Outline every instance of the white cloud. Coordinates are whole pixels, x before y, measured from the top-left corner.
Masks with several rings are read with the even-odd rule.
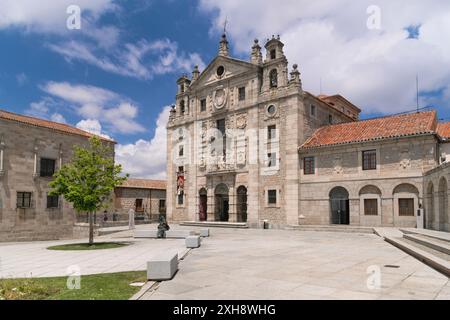
[[[26,74],[24,73],[20,73],[16,75],[16,79],[19,86],[23,86],[28,80],[28,78]]]
[[[62,123],[67,123],[65,117],[59,113],[53,113],[50,118],[51,121]]]
[[[447,88],[450,81],[450,42],[446,41],[450,36],[450,2],[442,0],[420,1],[396,1],[380,0],[375,3],[369,0],[355,1],[346,0],[338,1],[331,0],[315,1],[288,0],[277,2],[269,0],[228,1],[210,0],[200,0],[200,7],[203,11],[216,14],[211,31],[216,36],[222,28],[223,22],[227,16],[229,23],[227,28],[235,54],[249,53],[253,38],[265,39],[273,34],[280,34],[285,46],[285,52],[291,64],[298,63],[301,73],[304,89],[318,94],[320,81],[322,78],[323,94],[341,93],[368,112],[383,112],[388,113],[409,110],[415,106],[415,77],[418,72],[420,79],[420,89],[425,92]],[[366,11],[371,4],[377,4],[381,10],[381,30],[369,30],[366,25],[369,15]],[[407,39],[408,34],[405,28],[420,25],[418,39]],[[450,105],[448,101],[440,100],[440,104]],[[257,17],[257,22],[250,17]],[[426,102],[424,97],[422,103]]]
[[[61,100],[71,105],[73,110],[87,121],[82,123],[83,126],[92,125],[95,119],[99,124],[104,124],[108,132],[118,132],[126,134],[130,134],[144,132],[146,129],[135,120],[138,115],[138,107],[133,104],[126,98],[112,91],[94,86],[76,84],[72,84],[67,82],[49,82],[40,87],[42,90],[53,97]],[[38,103],[31,105],[31,109],[44,108],[46,104],[41,105]],[[97,127],[92,126],[93,130]]]
[[[75,4],[81,8],[81,13],[83,17],[89,17],[94,20],[106,11],[114,10],[116,7],[111,0],[78,0],[74,2],[73,0],[16,0],[0,0],[0,6],[1,10],[0,17],[0,29],[15,27],[23,28],[29,32],[38,32],[61,33],[67,32],[66,23],[68,17],[67,10],[68,6]]]
[[[112,138],[102,132],[102,127],[99,121],[95,119],[85,119],[87,120],[82,120],[76,124],[76,127],[80,129],[91,133],[100,136],[110,139]]]
[[[56,44],[49,44],[48,47],[55,52],[61,55],[68,61],[81,61],[95,66],[105,71],[129,77],[141,79],[149,79],[156,75],[178,72],[189,72],[193,70],[194,65],[199,65],[200,69],[204,68],[204,63],[198,53],[186,53],[179,50],[176,42],[165,39],[152,42],[144,40],[135,43],[128,43],[121,47],[114,50],[106,50],[101,46],[85,41],[69,41]]]
[[[116,148],[116,162],[122,164],[124,173],[128,173],[133,177],[156,179],[165,179],[166,175],[166,127],[170,110],[170,106],[166,106],[159,115],[156,122],[155,136],[149,141],[140,139],[133,144],[117,145]]]

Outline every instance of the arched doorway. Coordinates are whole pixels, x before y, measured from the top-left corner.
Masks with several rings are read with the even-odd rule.
[[[237,222],[247,222],[247,188],[243,186],[240,186],[237,190]]]
[[[226,185],[222,183],[217,186],[215,190],[215,221],[223,221],[225,222],[229,220],[229,189]]]
[[[207,191],[205,188],[201,188],[199,192],[199,220],[202,221],[207,221]]]
[[[424,226],[428,229],[433,229],[435,220],[434,217],[435,212],[434,207],[434,186],[432,182],[430,182],[427,188],[426,199],[425,217]]]
[[[350,211],[349,208],[349,193],[345,188],[341,187],[336,187],[331,190],[329,195],[330,201],[330,224],[349,224]]]
[[[447,219],[448,207],[447,180],[443,177],[442,177],[439,182],[438,190],[439,200],[439,216],[438,223],[439,221],[439,226],[438,230],[441,231],[447,231],[447,223],[448,223]]]

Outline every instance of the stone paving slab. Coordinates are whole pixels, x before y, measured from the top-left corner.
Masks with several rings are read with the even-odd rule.
[[[386,242],[377,235],[364,234],[275,230],[240,230],[214,229],[211,237],[198,249],[191,251],[180,265],[180,270],[172,281],[159,283],[158,289],[143,295],[141,299],[211,299],[215,300],[228,299],[234,300],[247,299],[435,299],[444,299],[450,295],[450,287],[448,278]],[[381,273],[381,287],[373,289],[367,286],[368,270],[372,266],[379,266]]]
[[[119,248],[87,251],[66,251],[48,250],[47,247],[57,245],[72,243],[80,243],[88,240],[84,239],[57,241],[43,241],[23,243],[0,243],[0,278],[37,277],[67,276],[68,267],[75,266],[80,268],[81,275],[146,270],[146,262],[152,257],[171,250],[182,256],[186,250],[184,239],[146,239],[140,240],[131,238],[132,232],[126,231],[125,232],[95,238],[97,242],[110,240],[132,242],[131,245]]]

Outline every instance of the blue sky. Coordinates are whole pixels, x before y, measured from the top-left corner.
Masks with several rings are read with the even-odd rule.
[[[412,110],[415,106],[415,76],[420,75],[420,106],[430,105],[439,110],[439,118],[450,120],[450,43],[450,4],[445,1],[393,1],[380,0],[374,10],[371,1],[323,0],[319,2],[286,0],[279,2],[260,0],[237,1],[199,0],[141,0],[125,1],[103,0],[43,1],[23,0],[0,0],[3,15],[0,19],[0,108],[63,122],[112,137],[117,141],[117,159],[134,177],[163,178],[165,174],[165,124],[169,105],[173,103],[176,89],[176,79],[183,73],[190,73],[194,65],[199,64],[201,71],[216,54],[224,19],[228,19],[228,34],[233,56],[247,60],[254,37],[262,42],[273,34],[280,34],[290,63],[297,63],[301,72],[304,89],[319,95],[321,81],[323,94],[341,93],[363,109],[362,118]],[[80,31],[66,28],[67,7],[72,4],[80,6],[82,19]]]

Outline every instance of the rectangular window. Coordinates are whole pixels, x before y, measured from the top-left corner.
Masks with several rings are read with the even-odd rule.
[[[310,115],[312,116],[316,116],[316,107],[315,105],[311,105],[310,108]]]
[[[375,170],[376,168],[377,163],[376,162],[376,150],[367,150],[362,152],[363,168],[363,170]]]
[[[47,195],[47,208],[58,208],[59,206],[59,196],[55,195]]]
[[[329,115],[328,120],[329,124],[332,124],[333,123],[333,119],[332,115]]]
[[[200,110],[201,112],[205,112],[206,110],[206,99],[202,99],[200,102]]]
[[[267,154],[268,160],[268,167],[275,167],[277,163],[276,154],[275,152],[271,152],[273,153],[269,153]]]
[[[184,166],[180,166],[179,168],[178,166],[178,173],[182,173],[180,174],[184,173]]]
[[[268,204],[276,204],[277,202],[277,191],[275,190],[268,190]]]
[[[180,145],[182,146],[179,146],[179,155],[180,157],[184,156],[184,146]]]
[[[30,192],[17,192],[17,208],[31,208],[31,199],[32,193]]]
[[[276,125],[271,125],[267,127],[267,136],[268,140],[271,140],[276,138]]]
[[[40,161],[40,176],[43,177],[52,177],[55,172],[55,160],[51,159],[41,158]]]
[[[239,101],[241,101],[245,100],[246,96],[245,98],[245,87],[241,87],[238,89],[239,97]]]
[[[143,204],[143,199],[136,199],[135,204],[135,211],[138,212],[142,212],[144,211]]]
[[[364,214],[367,215],[378,215],[378,206],[377,199],[364,199]]]
[[[303,165],[304,173],[305,175],[314,174],[315,172],[315,158],[313,157],[305,157],[303,160]]]
[[[414,199],[410,198],[400,198],[398,199],[399,211],[399,216],[414,216]]]

